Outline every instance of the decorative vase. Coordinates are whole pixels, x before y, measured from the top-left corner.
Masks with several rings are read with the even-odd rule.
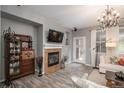
[[[38,75],[39,77],[42,76],[42,69],[43,57],[37,57],[36,60],[38,67],[39,71]]]
[[[39,71],[38,75],[39,77],[42,76],[42,69],[41,71],[42,67],[42,64],[38,64]]]

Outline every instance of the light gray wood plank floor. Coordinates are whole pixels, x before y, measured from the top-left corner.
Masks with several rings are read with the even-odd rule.
[[[92,68],[84,65],[82,64],[72,63],[68,65],[67,65],[65,69],[62,69],[52,74],[48,75],[44,74],[42,77],[38,77],[37,74],[37,73],[30,75],[17,79],[13,81],[16,86],[16,87],[21,88],[71,88],[75,87],[71,79],[72,74],[73,75],[81,77],[82,76],[83,76],[84,73],[90,73],[92,72]]]

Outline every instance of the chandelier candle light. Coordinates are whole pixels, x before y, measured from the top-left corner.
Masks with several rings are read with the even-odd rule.
[[[107,10],[106,8],[102,15],[100,18],[99,16],[97,20],[99,24],[99,26],[103,29],[104,29],[117,26],[119,23],[120,14],[118,12],[117,13],[115,9],[109,7],[109,5],[107,5]]]

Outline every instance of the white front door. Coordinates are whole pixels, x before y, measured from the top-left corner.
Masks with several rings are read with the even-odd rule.
[[[85,58],[86,60],[86,37],[74,37],[73,40],[73,61],[75,62],[86,63]]]

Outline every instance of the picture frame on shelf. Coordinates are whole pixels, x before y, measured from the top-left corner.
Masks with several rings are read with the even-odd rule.
[[[27,49],[29,47],[29,43],[27,42],[22,42],[22,47],[23,49]]]

